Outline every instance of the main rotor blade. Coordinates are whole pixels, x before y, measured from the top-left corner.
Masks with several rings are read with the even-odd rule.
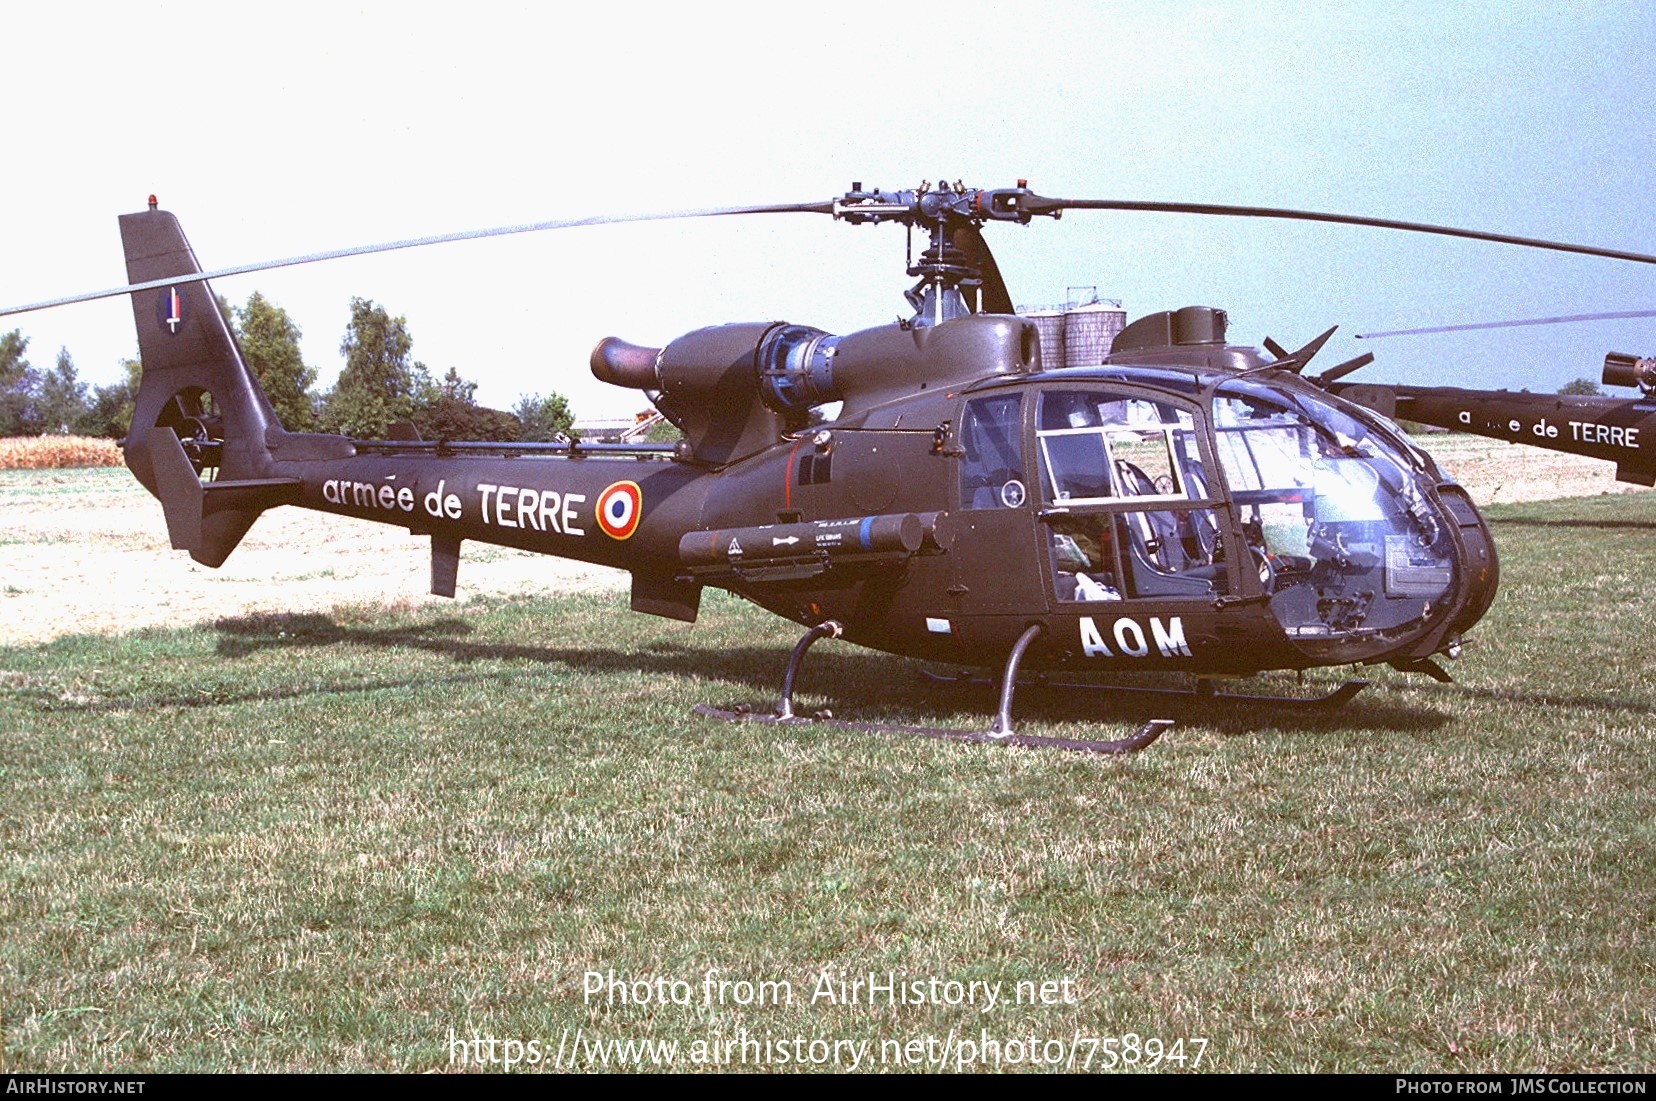
[[[1387,337],[1481,330],[1528,326],[1597,321],[1604,320],[1656,317],[1656,310],[1638,311],[1608,312],[1492,322],[1463,324],[1387,331],[1355,335],[1355,339],[1375,339]]]
[[[636,222],[666,221],[748,214],[785,213],[833,213],[833,202],[815,203],[754,205],[613,215],[601,215],[486,228],[352,247],[218,269],[194,274],[127,285],[18,306],[0,308],[0,317],[169,286],[348,257],[482,238],[578,227]]]
[[[1656,265],[1656,256],[1634,252],[1423,223],[1279,208],[1189,203],[1078,199],[1052,199],[1031,195],[1023,200],[1022,211],[1034,215],[1052,215],[1067,209],[1084,209],[1196,214],[1311,221],[1390,229],[1510,244],[1534,248],[1602,257]]]

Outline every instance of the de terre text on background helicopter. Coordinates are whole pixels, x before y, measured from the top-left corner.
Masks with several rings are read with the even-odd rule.
[[[1434,657],[1454,656],[1496,594],[1498,563],[1488,528],[1468,495],[1388,419],[1325,388],[1371,355],[1307,379],[1302,373],[1330,332],[1293,352],[1228,344],[1224,311],[1204,305],[1151,314],[1128,324],[1096,367],[1045,369],[1035,323],[1018,316],[981,231],[984,224],[1097,208],[1291,218],[1421,231],[1656,263],[1642,255],[1414,223],[1266,208],[1040,197],[1020,181],[1015,188],[975,189],[956,182],[889,192],[860,186],[826,202],[577,219],[410,240],[203,273],[174,215],[156,207],[120,218],[130,285],[0,312],[130,293],[144,367],[125,462],[162,505],[172,544],[207,566],[221,565],[263,510],[286,504],[397,525],[431,539],[431,592],[453,596],[463,541],[472,539],[629,570],[633,610],[693,622],[704,586],[722,587],[808,628],[789,659],[774,712],[714,715],[792,722],[794,682],[808,647],[827,636],[918,659],[1000,669],[1000,708],[988,733],[892,727],[945,737],[1123,752],[1149,744],[1170,723],[1154,719],[1125,740],[1093,741],[1016,736],[1009,713],[1020,669],[1191,673],[1206,696],[1210,677],[1378,662],[1447,679]],[[605,339],[590,358],[599,380],[643,392],[684,435],[678,446],[424,442],[404,425],[382,441],[284,430],[242,359],[205,279],[321,259],[489,235],[604,223],[756,213],[822,213],[852,224],[898,222],[931,238],[909,267],[911,318],[843,335],[778,321],[718,325],[685,334],[657,350]],[[1316,702],[1340,704],[1363,686],[1359,680]]]
[[[1637,398],[1580,394],[1540,394],[1520,391],[1363,384],[1333,384],[1329,390],[1387,416],[1496,439],[1613,462],[1617,480],[1643,486],[1656,485],[1656,358],[1609,352],[1604,359],[1601,379],[1604,386],[1636,389]],[[1509,321],[1451,325],[1358,335],[1360,339],[1655,316],[1656,311],[1628,311]]]

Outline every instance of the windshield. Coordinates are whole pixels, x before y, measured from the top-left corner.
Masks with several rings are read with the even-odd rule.
[[[1389,434],[1317,398],[1235,378],[1218,387],[1211,405],[1216,450],[1271,607],[1288,636],[1323,661],[1355,660],[1389,647],[1400,634],[1422,630],[1444,606],[1454,580],[1455,545],[1452,518],[1432,498],[1412,455]]]

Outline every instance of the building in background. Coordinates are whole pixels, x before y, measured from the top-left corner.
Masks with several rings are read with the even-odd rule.
[[[577,419],[572,426],[572,431],[578,439],[590,443],[610,442],[615,443],[633,443],[642,442],[651,429],[666,420],[655,408],[637,412],[630,418],[590,419]]]

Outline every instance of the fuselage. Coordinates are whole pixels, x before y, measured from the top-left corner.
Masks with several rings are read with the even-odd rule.
[[[995,665],[1031,622],[1047,626],[1032,664],[1118,670],[1229,673],[1426,657],[1471,626],[1493,595],[1495,562],[1487,531],[1462,491],[1401,435],[1378,419],[1295,380],[1267,382],[1220,371],[1121,364],[987,380],[896,400],[838,421],[809,427],[732,464],[714,467],[661,455],[442,454],[392,443],[352,443],[350,455],[285,462],[279,446],[269,475],[300,480],[303,507],[403,526],[439,541],[492,543],[612,566],[633,573],[635,608],[693,619],[702,586],[726,588],[802,624],[839,619],[849,640],[890,652],[969,665]],[[925,539],[859,547],[859,530],[911,516],[925,518]]]

